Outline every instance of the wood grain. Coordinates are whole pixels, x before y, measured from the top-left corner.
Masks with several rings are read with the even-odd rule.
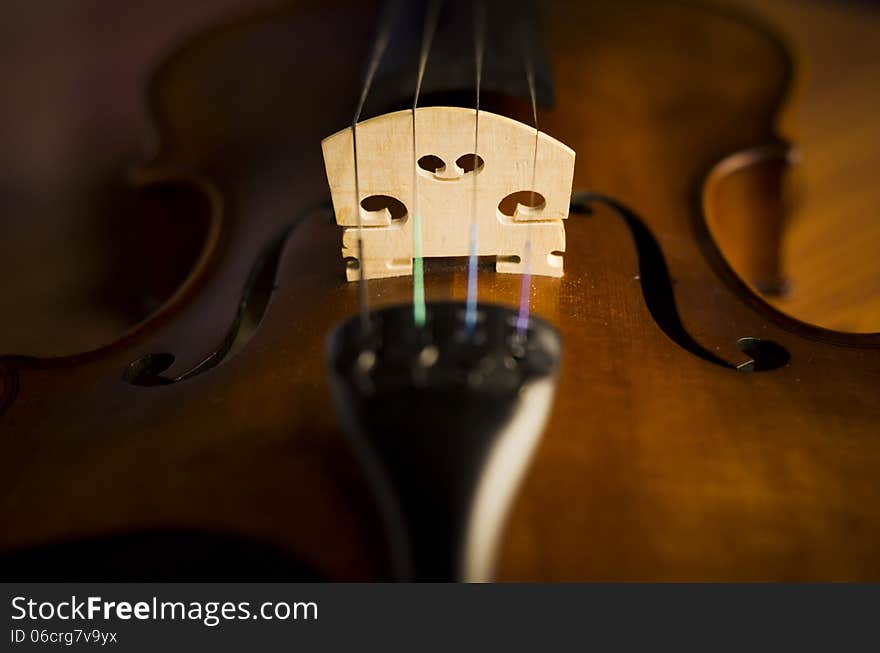
[[[725,3],[767,20],[786,42],[797,64],[795,85],[780,120],[781,131],[794,146],[798,157],[785,196],[788,211],[781,251],[782,273],[788,287],[782,295],[767,297],[778,308],[804,321],[839,330],[858,332],[880,332],[880,189],[874,180],[880,165],[880,119],[880,89],[875,78],[880,55],[880,45],[874,36],[880,26],[880,5],[868,2],[830,2],[819,0],[731,0]]]
[[[651,3],[554,2],[546,18],[559,103],[541,116],[542,129],[579,152],[574,187],[604,192],[627,206],[657,242],[671,290],[666,309],[681,329],[719,360],[708,360],[679,345],[654,318],[644,296],[652,287],[633,226],[604,204],[569,222],[566,273],[562,278],[537,277],[532,288],[532,309],[559,328],[564,344],[558,400],[518,499],[505,537],[499,576],[506,580],[869,580],[880,579],[880,443],[878,437],[879,336],[831,332],[799,322],[770,307],[732,272],[709,237],[699,199],[709,171],[730,154],[777,141],[773,123],[790,81],[789,59],[780,42],[750,21],[689,5]],[[122,341],[84,356],[49,361],[6,356],[0,365],[15,372],[18,394],[0,420],[0,519],[13,526],[0,532],[1,551],[77,538],[175,528],[237,534],[271,544],[332,580],[387,578],[388,562],[382,527],[358,465],[338,429],[323,371],[323,344],[329,328],[357,311],[357,287],[346,282],[338,253],[339,227],[308,208],[326,200],[319,140],[347,124],[374,18],[371,8],[299,3],[257,13],[204,32],[183,45],[158,69],[150,101],[162,133],[161,149],[142,172],[141,183],[176,175],[209,199],[217,234],[187,286],[157,317]],[[257,255],[300,214],[305,216],[285,243],[268,308],[250,340],[215,367],[206,364],[223,346]],[[744,336],[772,340],[788,350],[791,362],[778,370],[743,375],[732,368],[747,359],[736,343]],[[130,362],[155,351],[175,354],[167,378],[187,380],[150,387],[132,386],[122,377]],[[464,298],[466,271],[452,264],[427,277],[427,299]],[[480,300],[515,305],[520,279],[483,271]],[[370,296],[375,306],[409,301],[411,281],[400,277],[371,282]],[[297,65],[313,59],[335,72],[330,86],[323,68]],[[522,121],[529,107],[523,102],[506,113]],[[342,32],[350,48],[336,48]]]
[[[358,182],[356,186],[351,128],[326,137],[321,145],[337,222],[344,227],[342,257],[358,259],[357,237],[362,238],[366,258],[363,262],[366,279],[413,274],[415,211],[419,211],[421,247],[425,258],[469,256],[472,224],[476,221],[477,255],[496,257],[496,272],[522,274],[528,265],[531,274],[562,277],[565,246],[564,219],[568,217],[576,154],[562,143],[535,128],[488,111],[480,112],[478,136],[475,132],[476,111],[459,107],[422,107],[415,114],[416,161],[432,156],[444,165],[431,172],[420,167],[414,173],[413,112],[408,110],[386,114],[358,123]],[[371,211],[362,208],[364,200],[390,197],[403,205],[402,214],[393,217],[387,208]],[[467,173],[460,167],[473,153],[476,140],[482,163]],[[358,280],[357,268],[347,267],[349,281]],[[364,230],[358,234],[358,210]],[[361,208],[355,202],[356,188],[360,195]],[[531,250],[527,264],[527,242]]]

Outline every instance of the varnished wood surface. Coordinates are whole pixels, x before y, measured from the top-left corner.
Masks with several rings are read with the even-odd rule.
[[[547,19],[559,105],[542,116],[542,128],[578,151],[575,187],[601,191],[629,205],[653,233],[666,260],[682,327],[706,349],[732,366],[745,360],[735,341],[748,336],[777,340],[791,353],[790,365],[771,372],[744,374],[694,355],[674,342],[647,310],[633,235],[612,211],[597,205],[592,216],[569,219],[565,277],[534,279],[533,309],[558,327],[564,338],[563,368],[554,412],[512,516],[502,552],[500,578],[553,580],[850,580],[880,578],[880,499],[877,389],[880,385],[880,343],[876,336],[854,337],[815,329],[777,314],[729,277],[702,233],[699,192],[707,171],[725,155],[775,140],[773,122],[789,79],[788,61],[780,44],[749,23],[689,6],[652,3],[587,5],[560,2]],[[212,202],[211,221],[218,234],[198,274],[153,323],[116,345],[85,356],[50,363],[9,357],[2,364],[17,371],[18,392],[2,419],[0,443],[0,516],[10,527],[0,535],[2,551],[69,538],[173,527],[242,534],[275,545],[330,579],[382,578],[388,572],[381,527],[360,472],[338,429],[322,370],[323,341],[330,326],[356,312],[357,290],[342,278],[338,228],[313,213],[285,245],[269,308],[247,345],[213,369],[177,384],[137,387],[121,379],[128,363],[146,353],[169,351],[177,357],[167,376],[183,375],[217,350],[235,316],[244,280],[267,240],[299,213],[325,198],[319,139],[346,124],[368,38],[369,11],[341,18],[321,8],[267,13],[204,33],[168,59],[156,76],[151,105],[160,123],[163,147],[139,176],[141,183],[183,175]],[[489,273],[480,278],[482,300],[515,304],[519,279]],[[429,299],[463,298],[466,274],[463,269],[428,276]],[[409,279],[386,279],[370,284],[375,305],[408,300]],[[325,71],[297,64],[321,52],[337,83],[328,86]],[[334,48],[342,28],[350,50]],[[217,93],[237,89],[219,106]]]
[[[155,63],[169,47],[191,32],[251,4],[242,0],[202,0],[180,4],[164,0],[132,9],[104,0],[57,0],[47,12],[39,3],[16,3],[7,8],[0,34],[7,55],[0,62],[7,87],[0,171],[5,207],[0,218],[0,287],[7,302],[0,328],[0,352],[43,356],[73,354],[111,343],[166,301],[191,270],[206,236],[204,227],[196,228],[184,239],[179,218],[169,214],[164,228],[157,228],[156,215],[143,214],[144,197],[128,188],[126,173],[141,160],[154,134],[143,109],[144,88]],[[880,331],[877,214],[880,204],[875,183],[878,101],[874,79],[879,54],[873,34],[880,19],[877,3],[821,0],[711,0],[769,21],[796,59],[795,94],[783,105],[782,132],[797,148],[801,157],[788,191],[782,262],[789,293],[769,300],[799,319],[831,328],[865,332]],[[184,246],[169,252],[166,232]],[[58,119],[57,107],[65,107],[64,120]],[[174,266],[155,265],[158,257]]]
[[[5,2],[0,28],[0,76],[4,81],[0,153],[0,292],[4,301],[0,323],[0,354],[56,356],[87,351],[113,342],[169,299],[194,265],[206,237],[203,224],[188,230],[184,221],[169,211],[163,218],[163,192],[150,198],[132,189],[127,176],[148,154],[155,136],[143,103],[151,70],[173,45],[213,21],[252,4],[246,0],[194,0],[183,3],[166,0],[136,4],[97,0],[53,0],[49,2]]]
[[[726,0],[725,5],[747,8],[754,15],[768,21],[784,39],[797,64],[794,91],[781,116],[781,131],[794,146],[798,157],[787,191],[788,217],[785,224],[781,263],[788,290],[781,296],[769,298],[777,307],[805,321],[843,331],[880,332],[880,189],[874,181],[880,165],[880,88],[875,80],[880,57],[880,45],[875,37],[880,21],[880,6],[875,2],[826,2],[819,0]]]

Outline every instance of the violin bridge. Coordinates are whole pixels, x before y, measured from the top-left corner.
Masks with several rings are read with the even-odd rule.
[[[565,246],[564,220],[568,215],[573,180],[575,153],[571,148],[526,124],[482,110],[479,114],[478,152],[474,155],[475,110],[455,107],[427,107],[416,109],[417,162],[413,162],[413,114],[408,110],[385,114],[357,124],[359,206],[356,205],[352,129],[342,130],[322,141],[324,161],[337,223],[343,227],[342,256],[347,262],[347,279],[358,279],[358,264],[364,267],[365,279],[411,275],[413,255],[413,214],[417,206],[422,227],[423,257],[460,257],[469,255],[471,226],[475,213],[478,227],[477,254],[496,257],[496,273],[524,273],[528,249],[530,274],[562,277]],[[358,261],[358,214],[360,210],[364,261]],[[415,203],[414,182],[419,196]]]

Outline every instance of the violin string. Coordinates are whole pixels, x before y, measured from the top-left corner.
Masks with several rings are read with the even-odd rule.
[[[354,170],[358,271],[359,272],[358,285],[360,321],[362,331],[365,335],[370,330],[369,299],[367,283],[365,275],[365,265],[360,197],[357,140],[357,126],[377,70],[386,49],[389,40],[393,18],[400,5],[400,1],[389,3],[380,23],[362,85],[361,92],[352,121],[352,143]]]
[[[531,291],[531,219],[526,224],[527,236],[523,256],[523,273],[520,294],[520,303],[516,326],[518,339],[524,339],[529,322]],[[525,71],[531,100],[533,120],[535,131],[529,204],[530,208],[535,206],[535,188],[539,134],[539,129],[537,112],[536,89],[532,53],[527,40],[523,40],[524,46],[524,59]]]
[[[426,11],[421,47],[417,80],[413,101],[412,114],[413,176],[413,316],[416,326],[420,328],[424,326],[426,317],[424,290],[424,278],[421,217],[419,209],[418,175],[417,170],[416,111],[426,65],[439,15],[442,0],[431,0]]]
[[[470,230],[470,242],[468,266],[466,310],[465,321],[466,332],[469,337],[473,335],[477,321],[478,287],[477,271],[478,267],[478,221],[477,217],[478,195],[478,158],[479,134],[480,94],[483,62],[486,6],[484,0],[475,0],[473,8],[474,45],[475,55],[475,79],[476,91],[474,133],[472,211]]]

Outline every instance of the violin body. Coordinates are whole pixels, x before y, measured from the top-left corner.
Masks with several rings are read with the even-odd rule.
[[[554,106],[541,112],[541,129],[577,151],[572,211],[566,222],[565,275],[533,278],[532,311],[558,329],[564,346],[554,405],[507,522],[496,568],[499,580],[876,580],[880,575],[880,334],[841,334],[802,323],[771,308],[735,270],[716,236],[725,220],[746,219],[775,198],[755,191],[746,210],[735,214],[711,199],[726,177],[712,172],[737,153],[782,145],[773,127],[793,74],[792,62],[774,34],[736,15],[687,4],[644,2],[587,3],[559,0],[544,7],[543,22],[555,89]],[[119,536],[235,537],[267,548],[296,563],[266,573],[275,579],[295,574],[333,580],[383,580],[392,576],[386,536],[364,472],[342,433],[326,379],[324,342],[336,324],[358,313],[358,285],[347,281],[321,156],[320,140],[347,126],[377,14],[375,5],[294,2],[219,25],[187,41],[160,65],[150,84],[150,106],[159,140],[158,151],[134,176],[139,188],[173,188],[172,197],[186,196],[180,218],[209,224],[201,255],[183,285],[156,313],[114,343],[93,351],[50,360],[7,355],[0,359],[0,549],[10,574],[36,569],[52,555],[59,573],[113,575],[97,558],[121,560],[118,575],[132,578],[143,555],[174,555],[174,547],[118,550]],[[468,279],[464,265],[429,261],[425,295],[435,301],[463,300]],[[485,266],[480,271],[480,301],[512,306],[518,299],[520,279]],[[412,280],[398,277],[369,281],[370,303],[378,308],[411,301]],[[260,575],[249,556],[218,558],[216,577]],[[242,335],[258,299],[261,274],[271,280],[264,309],[246,340]],[[531,107],[519,98],[499,99],[507,114],[528,124]],[[94,545],[94,572],[73,565]],[[184,565],[177,576],[198,575]]]

